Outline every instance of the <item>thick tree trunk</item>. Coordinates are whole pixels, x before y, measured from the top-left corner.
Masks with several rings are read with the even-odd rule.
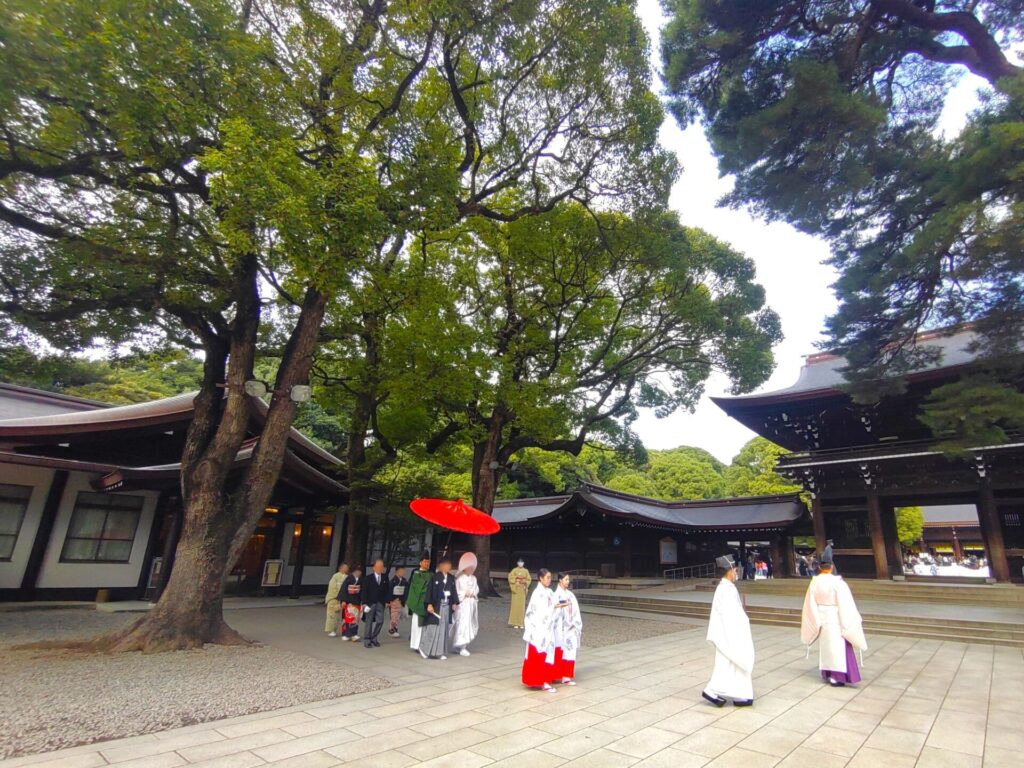
[[[196,412],[183,456],[182,481],[185,522],[170,578],[157,605],[145,616],[126,629],[99,638],[91,644],[100,650],[153,652],[201,647],[207,643],[233,644],[247,642],[224,622],[222,609],[225,579],[264,511],[277,480],[287,449],[288,435],[297,407],[289,398],[290,387],[307,380],[326,303],[325,295],[309,288],[297,323],[287,344],[264,426],[247,471],[238,480],[229,477],[248,428],[252,405],[243,384],[252,374],[259,320],[259,297],[254,259],[244,265],[236,296],[237,308],[232,327],[225,396],[209,376],[204,377],[204,388],[196,400]],[[217,365],[214,360],[209,369],[215,374]]]
[[[473,478],[473,507],[492,515],[501,469],[491,466],[497,463],[504,421],[500,416],[496,414],[491,417],[486,438],[474,445]],[[497,596],[490,578],[491,565],[489,536],[471,536],[470,545],[478,560],[476,571],[481,595],[485,597]]]

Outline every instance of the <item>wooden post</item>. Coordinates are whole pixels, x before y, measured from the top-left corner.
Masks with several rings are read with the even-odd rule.
[[[881,503],[880,508],[883,534],[888,560],[890,577],[904,574],[904,552],[899,537],[894,505],[890,503]]]
[[[978,517],[991,575],[997,581],[1003,583],[1010,583],[1010,571],[1004,543],[1004,539],[1001,520],[989,477],[981,476],[977,507]]]
[[[867,493],[867,503],[869,523],[873,554],[875,562],[876,578],[883,580],[890,578],[890,572],[886,548],[886,544],[882,521],[880,504],[877,491],[869,489]]]
[[[161,531],[168,517],[167,512],[174,499],[175,493],[165,489],[160,492],[154,511],[144,556],[137,586],[137,596],[140,600],[146,596],[154,552]]]
[[[311,507],[306,506],[303,513],[302,522],[295,524],[300,525],[300,531],[296,563],[292,564],[293,568],[293,575],[291,588],[290,599],[297,599],[300,595],[302,581],[309,537],[313,523]]]
[[[345,544],[347,540],[349,521],[349,513],[346,512],[342,514],[342,521],[340,538],[340,542],[338,550],[338,561],[334,566],[334,571],[337,571],[340,566],[345,560]],[[337,514],[335,518],[335,523],[337,523]],[[349,563],[350,568],[353,564]]]
[[[816,494],[812,497],[811,512],[817,553],[819,557],[824,550],[827,541],[822,501],[820,495]]]
[[[20,586],[21,599],[27,601],[34,600],[37,581],[42,568],[43,562],[63,496],[69,474],[67,470],[55,470],[44,504],[39,523]]]

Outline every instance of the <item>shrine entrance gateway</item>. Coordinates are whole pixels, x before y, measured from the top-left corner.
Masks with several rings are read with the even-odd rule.
[[[811,509],[816,547],[821,551],[829,539],[833,540],[833,552],[844,575],[886,579],[904,576],[904,552],[897,533],[895,509],[905,506],[973,505],[977,511],[977,535],[992,577],[998,582],[1021,581],[1024,564],[1024,435],[1012,435],[1004,444],[978,446],[956,456],[941,452],[937,441],[918,418],[929,393],[938,386],[957,380],[972,367],[972,334],[968,329],[949,334],[921,334],[917,345],[935,353],[933,365],[908,374],[904,391],[867,405],[857,403],[843,391],[842,358],[828,354],[809,355],[794,386],[776,392],[727,398],[713,398],[726,412],[762,436],[794,452],[779,461],[778,471],[802,484],[813,495]]]

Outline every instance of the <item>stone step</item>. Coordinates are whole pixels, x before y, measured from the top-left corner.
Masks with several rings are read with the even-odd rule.
[[[1019,623],[993,622],[945,619],[940,621],[922,618],[919,625],[906,617],[881,614],[867,614],[862,617],[866,633],[922,639],[981,643],[1024,648],[1024,619]],[[706,620],[710,612],[710,604],[705,602],[636,597],[631,595],[602,595],[577,593],[580,604],[656,614],[677,616]],[[747,612],[752,624],[800,628],[800,609],[763,606],[747,606]]]
[[[1018,587],[1000,586],[978,586],[948,587],[925,585],[912,585],[864,580],[850,580],[850,585],[857,598],[867,600],[881,600],[899,602],[906,602],[977,605],[997,607],[1012,607],[1019,606],[1024,610],[1024,589]],[[807,580],[787,580],[766,582],[740,582],[738,586],[742,593],[754,595],[769,595],[792,596],[802,595],[807,587]],[[695,590],[703,592],[713,592],[716,586],[715,582],[702,582],[695,585]]]

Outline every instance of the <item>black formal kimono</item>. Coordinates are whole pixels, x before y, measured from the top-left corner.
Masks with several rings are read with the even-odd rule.
[[[428,585],[425,602],[427,606],[434,608],[432,613],[428,610],[420,641],[420,653],[425,657],[435,657],[446,658],[450,643],[449,627],[452,622],[453,607],[459,603],[454,575],[436,572]]]

